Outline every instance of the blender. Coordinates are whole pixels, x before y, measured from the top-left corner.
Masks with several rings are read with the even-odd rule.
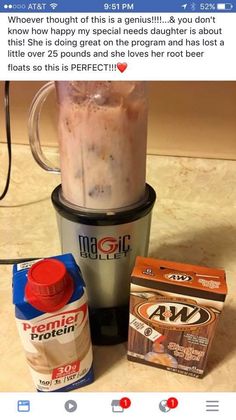
[[[93,344],[114,344],[127,340],[130,275],[137,255],[146,256],[148,248],[151,218],[151,211],[155,202],[156,194],[152,187],[145,182],[146,168],[147,114],[148,113],[146,83],[127,81],[56,81],[45,84],[33,99],[29,117],[29,136],[31,149],[35,159],[44,170],[61,173],[61,183],[52,193],[52,202],[56,212],[59,234],[63,253],[72,253],[81,269],[86,285],[90,310],[90,320]],[[44,155],[40,144],[39,131],[40,112],[47,96],[56,87],[58,110],[58,122],[60,169],[52,165]]]

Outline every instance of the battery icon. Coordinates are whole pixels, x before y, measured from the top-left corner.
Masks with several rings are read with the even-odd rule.
[[[217,3],[217,8],[218,10],[222,10],[229,11],[233,9],[233,4],[231,3]]]

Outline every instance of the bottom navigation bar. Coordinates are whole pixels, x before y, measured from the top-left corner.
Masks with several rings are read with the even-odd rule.
[[[0,393],[1,419],[9,418],[12,420],[29,419],[42,420],[43,417],[48,418],[53,416],[58,420],[86,416],[89,418],[101,418],[104,420],[116,420],[119,414],[123,419],[142,420],[147,417],[151,419],[172,418],[182,420],[186,419],[190,420],[227,418],[229,420],[234,418],[234,405],[236,393],[162,393],[136,393],[132,392],[124,394],[119,392],[111,393],[106,392],[94,393],[88,393],[83,390],[69,393]]]

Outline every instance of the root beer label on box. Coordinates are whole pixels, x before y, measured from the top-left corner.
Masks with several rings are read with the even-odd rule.
[[[131,288],[129,333],[128,350],[128,359],[188,375],[202,377],[204,372],[210,347],[227,292],[224,270],[141,257],[137,257],[135,266],[132,273]]]

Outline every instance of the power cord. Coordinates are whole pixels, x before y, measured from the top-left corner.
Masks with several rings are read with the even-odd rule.
[[[0,196],[0,200],[2,200],[6,195],[8,191],[10,183],[11,171],[12,161],[11,140],[11,135],[10,114],[10,81],[5,81],[4,100],[5,115],[6,135],[7,142],[8,156],[8,169],[6,182],[5,187],[1,195]]]
[[[22,263],[35,260],[43,259],[43,257],[37,257],[39,258],[35,257],[36,258],[29,257],[31,258],[24,258],[8,259],[0,259],[0,265],[10,265]]]
[[[8,168],[7,177],[4,189],[1,195],[0,196],[0,202],[5,197],[9,189],[11,175],[12,159],[11,137],[11,133],[10,110],[10,81],[5,81],[4,98],[5,119],[6,133],[7,144],[8,154]],[[27,258],[5,259],[0,259],[0,265],[9,265],[16,264],[28,261],[39,259],[40,258],[34,257],[35,258],[29,257],[31,258]]]

